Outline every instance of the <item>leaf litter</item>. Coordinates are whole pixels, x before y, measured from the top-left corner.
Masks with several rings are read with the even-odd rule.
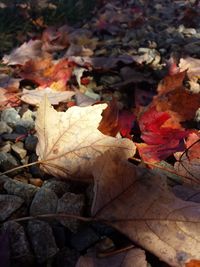
[[[76,180],[94,183],[94,193],[91,210],[92,219],[105,222],[124,234],[135,244],[145,250],[135,249],[101,260],[95,257],[95,249],[79,259],[77,266],[131,266],[133,260],[136,266],[146,266],[145,251],[149,251],[170,266],[199,266],[200,256],[200,245],[199,234],[200,213],[199,204],[189,200],[184,201],[175,196],[167,182],[174,176],[166,174],[172,172],[177,176],[173,183],[190,184],[198,191],[200,174],[199,151],[200,137],[196,113],[200,106],[199,73],[199,52],[184,57],[180,56],[176,59],[166,51],[181,53],[180,49],[168,43],[170,33],[178,44],[177,31],[184,36],[183,41],[189,42],[186,37],[193,32],[186,25],[198,2],[185,8],[184,16],[176,18],[176,23],[185,23],[184,27],[173,27],[159,32],[160,36],[169,36],[151,41],[146,44],[142,38],[146,33],[139,35],[136,29],[143,31],[146,24],[150,27],[156,23],[156,17],[149,17],[149,2],[146,11],[140,0],[136,6],[124,2],[123,11],[121,2],[110,2],[103,6],[91,22],[92,27],[77,28],[66,25],[59,27],[48,27],[38,40],[30,40],[3,57],[2,62],[11,69],[1,80],[0,94],[1,98],[0,106],[1,110],[27,103],[33,111],[37,110],[35,129],[38,142],[36,150],[41,169],[51,177]],[[173,17],[178,4],[174,1],[170,7],[156,3],[155,9],[160,10],[169,23]],[[197,50],[196,44],[186,43],[182,48],[184,53],[192,44]],[[140,162],[140,167],[127,161]],[[196,25],[196,21],[190,21]],[[165,166],[163,172],[161,166]]]

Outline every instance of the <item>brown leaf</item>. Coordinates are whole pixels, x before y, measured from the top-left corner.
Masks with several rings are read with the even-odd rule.
[[[111,149],[115,153],[127,158],[135,154],[135,145],[129,139],[119,139],[112,137],[103,135],[97,128],[102,117],[101,116],[102,111],[106,108],[107,104],[102,104],[86,107],[72,107],[67,110],[67,112],[56,112],[50,104],[46,97],[40,104],[37,114],[36,128],[38,139],[37,153],[43,169],[48,173],[57,176],[79,179],[77,178],[87,179],[91,174],[91,168],[93,163],[99,155],[102,155],[106,150]]]
[[[184,72],[180,72],[173,75],[169,75],[164,78],[160,83],[157,90],[159,94],[162,94],[167,93],[177,88],[182,87],[184,78],[185,78],[186,72],[187,71],[182,71]]]
[[[139,249],[132,249],[128,251],[120,253],[116,255],[105,257],[107,258],[96,258],[94,253],[90,253],[84,256],[81,256],[78,261],[76,265],[76,267],[147,267],[147,263],[145,259],[145,254],[143,250]]]
[[[103,134],[111,136],[116,136],[116,135],[119,131],[120,127],[119,126],[118,120],[119,110],[117,105],[116,100],[113,99],[109,104],[107,108],[103,111],[102,115],[102,119],[100,123],[98,128]]]
[[[123,233],[136,243],[157,256],[171,266],[182,266],[191,259],[200,260],[200,240],[198,232],[200,225],[200,207],[198,203],[188,202],[179,199],[168,189],[166,181],[164,177],[160,177],[156,174],[146,169],[139,168],[125,161],[120,161],[120,157],[116,154],[112,156],[108,150],[103,156],[98,158],[93,169],[93,173],[95,182],[95,195],[92,210],[93,214],[96,219],[104,220]]]
[[[156,106],[158,111],[170,111],[170,114],[174,121],[178,121],[182,122],[188,120],[194,119],[196,112],[199,107],[200,103],[200,93],[196,94],[193,94],[189,92],[189,91],[182,87],[179,87],[174,90],[167,93],[159,96],[154,99],[153,102]]]

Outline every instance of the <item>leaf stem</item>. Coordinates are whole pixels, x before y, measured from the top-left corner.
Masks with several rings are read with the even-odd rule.
[[[96,219],[88,217],[84,217],[72,214],[60,213],[55,213],[51,214],[44,214],[33,216],[31,216],[23,217],[11,220],[11,221],[18,222],[26,221],[36,219],[46,219],[50,218],[48,219],[57,218],[68,218],[75,219],[86,222],[90,222],[96,220]]]
[[[42,161],[37,161],[35,162],[34,162],[23,165],[13,168],[2,173],[0,173],[0,176],[2,176],[10,173],[14,171],[22,169],[28,167],[38,164],[42,163]]]

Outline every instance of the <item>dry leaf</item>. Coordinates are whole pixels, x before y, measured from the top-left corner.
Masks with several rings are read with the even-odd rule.
[[[183,177],[183,181],[193,184],[200,183],[200,133],[196,131],[197,132],[191,132],[186,141],[186,148],[188,149],[186,153],[182,152],[176,152],[174,155],[177,160],[175,163],[174,167],[177,172],[178,173],[183,176],[190,178],[188,179],[184,179]]]
[[[191,260],[200,260],[200,238],[199,234],[200,220],[200,205],[196,203],[184,201],[177,198],[168,188],[166,182],[165,177],[160,177],[156,174],[146,169],[141,169],[126,161],[121,161],[118,155],[111,155],[108,150],[104,155],[96,160],[93,172],[95,183],[95,196],[92,211],[95,218],[105,221],[127,236],[137,244],[151,252],[171,266],[177,267],[181,267]]]
[[[41,162],[41,166],[44,171],[55,176],[87,179],[91,174],[91,167],[93,163],[98,156],[103,154],[106,150],[111,149],[115,153],[127,158],[135,154],[135,145],[129,139],[119,139],[103,135],[97,128],[102,117],[101,116],[102,111],[106,108],[107,104],[102,104],[86,107],[72,107],[67,110],[67,112],[56,112],[50,104],[46,97],[40,105],[37,113],[36,128],[38,138],[37,153]]]
[[[185,71],[186,70],[187,72],[187,76],[188,74],[189,79],[198,79],[200,76],[200,59],[198,59],[190,57],[185,57],[187,58],[181,58],[180,61],[179,66],[181,71]]]
[[[41,56],[42,52],[41,50],[42,44],[43,43],[39,40],[31,40],[28,42],[26,42],[19,47],[13,50],[10,55],[5,55],[2,60],[4,64],[13,65],[24,65],[28,60],[33,59],[34,59]]]
[[[65,102],[71,99],[72,96],[75,95],[75,92],[71,91],[57,91],[50,89],[52,88],[47,87],[47,88],[39,90],[40,89],[31,90],[23,89],[23,95],[21,98],[21,100],[29,104],[33,105],[37,105],[41,102],[45,95],[48,97],[49,102],[53,105],[57,105],[61,102]]]
[[[84,256],[81,256],[78,261],[76,265],[76,267],[147,267],[147,263],[145,259],[145,254],[143,250],[139,249],[132,249],[128,251],[120,253],[116,255],[105,257],[107,258],[96,258],[94,253],[90,253]]]

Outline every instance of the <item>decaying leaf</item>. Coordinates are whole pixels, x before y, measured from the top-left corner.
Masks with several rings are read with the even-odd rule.
[[[120,161],[119,155],[110,153],[108,150],[103,156],[98,158],[93,169],[95,185],[95,195],[92,212],[95,218],[106,221],[118,230],[145,249],[151,252],[170,265],[176,267],[182,267],[191,260],[200,260],[200,239],[199,235],[200,219],[200,204],[181,200],[176,197],[168,187],[164,176],[159,176],[150,170],[138,168],[126,161]]]
[[[76,265],[76,267],[147,267],[147,263],[145,259],[145,254],[143,250],[139,249],[132,249],[128,251],[120,253],[116,255],[105,257],[107,258],[97,258],[94,253],[90,253],[84,256],[81,256],[78,261]]]
[[[72,107],[67,110],[67,112],[56,112],[50,104],[46,97],[40,104],[37,114],[36,128],[38,139],[37,153],[41,162],[42,169],[46,172],[55,176],[87,179],[91,174],[91,167],[97,156],[102,155],[106,150],[111,149],[116,154],[123,155],[123,158],[127,158],[135,154],[135,145],[129,139],[119,139],[104,135],[97,129],[100,121],[102,117],[101,116],[102,111],[106,108],[107,104],[102,104],[86,107]]]
[[[21,98],[21,100],[29,104],[33,105],[37,105],[41,102],[45,95],[48,97],[49,102],[53,105],[57,105],[61,102],[65,102],[71,99],[72,96],[75,95],[75,92],[71,91],[61,91],[61,92],[50,89],[52,88],[47,87],[47,88],[39,90],[40,89],[31,90],[23,89],[23,95]]]
[[[198,79],[200,76],[200,60],[196,58],[188,57],[184,58],[181,58],[180,61],[179,66],[181,71],[185,71],[186,69],[188,77],[191,79]]]

